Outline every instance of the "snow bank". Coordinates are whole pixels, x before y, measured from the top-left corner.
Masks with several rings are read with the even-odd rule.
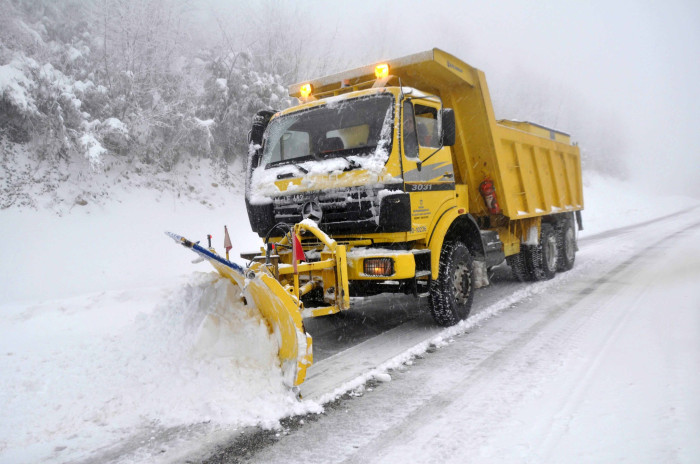
[[[297,406],[295,397],[284,387],[277,357],[277,346],[257,310],[243,305],[239,288],[214,273],[198,273],[183,287],[170,288],[171,296],[154,308],[145,307],[138,301],[146,295],[138,292],[118,292],[107,295],[94,295],[37,305],[19,305],[1,314],[0,367],[2,371],[0,401],[3,406],[3,420],[0,426],[0,462],[21,462],[78,458],[85,452],[138,433],[146,435],[151,428],[175,427],[205,422],[233,426],[256,424],[273,427],[281,415]]]
[[[582,236],[590,235],[642,222],[695,207],[700,204],[700,199],[682,196],[660,196],[652,194],[646,186],[610,177],[606,177],[594,172],[583,172],[584,188],[584,204],[585,208],[582,214],[584,229]]]
[[[197,241],[213,233],[215,246],[220,249],[226,223],[236,246],[231,257],[235,260],[238,252],[255,250],[261,241],[250,229],[242,197],[215,185],[205,176],[192,172],[182,179],[171,173],[171,182],[187,182],[194,196],[186,198],[158,190],[125,186],[102,205],[91,202],[56,215],[52,208],[37,210],[18,208],[0,210],[0,255],[4,257],[0,272],[0,398],[4,418],[0,425],[0,463],[77,460],[124,442],[138,443],[173,427],[186,430],[198,424],[228,429],[249,425],[275,426],[279,417],[316,407],[298,403],[283,384],[276,354],[277,347],[257,313],[241,305],[227,306],[238,298],[237,289],[211,272],[209,263],[192,264],[193,256],[162,234],[168,228]]]
[[[117,192],[118,187],[113,187],[111,201],[104,206],[91,201],[83,206],[75,205],[58,217],[52,210],[0,209],[0,256],[4,257],[0,270],[0,312],[5,304],[63,299],[86,294],[151,287],[168,287],[197,271],[210,272],[211,267],[208,263],[191,264],[192,257],[162,233],[169,229],[192,240],[206,240],[206,234],[213,234],[213,245],[221,251],[223,243],[223,227],[227,224],[235,247],[231,255],[234,261],[240,252],[258,250],[261,244],[260,238],[250,230],[243,201],[226,189],[213,187],[203,177],[199,183],[197,174],[192,174],[185,179],[174,179],[192,187],[193,198],[143,188],[128,192],[134,186],[125,185],[125,191]]]

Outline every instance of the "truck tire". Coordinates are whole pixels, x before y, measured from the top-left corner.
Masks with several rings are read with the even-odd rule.
[[[571,220],[567,219],[561,223],[557,230],[556,238],[558,251],[557,270],[561,272],[567,271],[573,268],[575,260],[576,246],[576,241],[573,223]]]
[[[469,314],[473,300],[475,281],[474,283],[473,257],[465,244],[458,241],[445,243],[441,252],[438,278],[431,283],[430,294],[430,306],[431,314],[436,323],[441,326],[451,326],[466,318]]]
[[[538,245],[534,246],[529,246],[525,248],[526,265],[532,276],[533,280],[538,281],[548,280],[554,277],[557,271],[558,255],[558,249],[556,235],[554,230],[550,224],[542,224],[540,241]]]
[[[508,265],[510,266],[514,279],[520,282],[524,282],[528,281],[533,280],[532,274],[527,268],[525,260],[525,248],[523,245],[521,248],[521,252],[517,254],[509,256],[506,259]]]

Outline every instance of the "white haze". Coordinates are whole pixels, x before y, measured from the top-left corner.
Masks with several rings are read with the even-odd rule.
[[[200,11],[214,17],[235,37],[237,31],[255,29],[260,41],[295,43],[296,56],[304,56],[297,74],[289,80],[312,78],[320,70],[325,73],[438,47],[485,71],[498,117],[538,122],[569,132],[582,148],[587,168],[637,180],[652,191],[700,195],[700,186],[694,180],[700,172],[700,143],[696,134],[700,121],[698,84],[700,77],[700,4],[687,1],[654,2],[562,1],[529,2],[510,0],[495,2],[387,0],[381,2],[361,0],[341,3],[304,1],[287,4],[260,1],[252,5],[214,0]]]

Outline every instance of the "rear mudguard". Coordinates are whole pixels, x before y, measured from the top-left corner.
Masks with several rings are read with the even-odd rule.
[[[213,249],[207,249],[177,234],[166,232],[168,236],[209,262],[219,273],[241,288],[243,294],[248,302],[252,301],[258,309],[278,342],[279,350],[278,355],[281,365],[285,383],[291,387],[298,386],[304,381],[307,368],[312,364],[312,337],[304,330],[299,301],[287,291],[269,272],[262,264],[254,263],[246,270],[240,266],[219,256]]]

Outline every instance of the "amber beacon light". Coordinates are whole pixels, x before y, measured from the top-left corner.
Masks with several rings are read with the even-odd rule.
[[[388,64],[380,64],[375,67],[375,75],[377,79],[379,79],[386,78],[389,74],[389,68]]]
[[[311,84],[307,83],[308,84],[303,84],[300,88],[300,94],[302,98],[308,98],[312,92],[312,88]]]

